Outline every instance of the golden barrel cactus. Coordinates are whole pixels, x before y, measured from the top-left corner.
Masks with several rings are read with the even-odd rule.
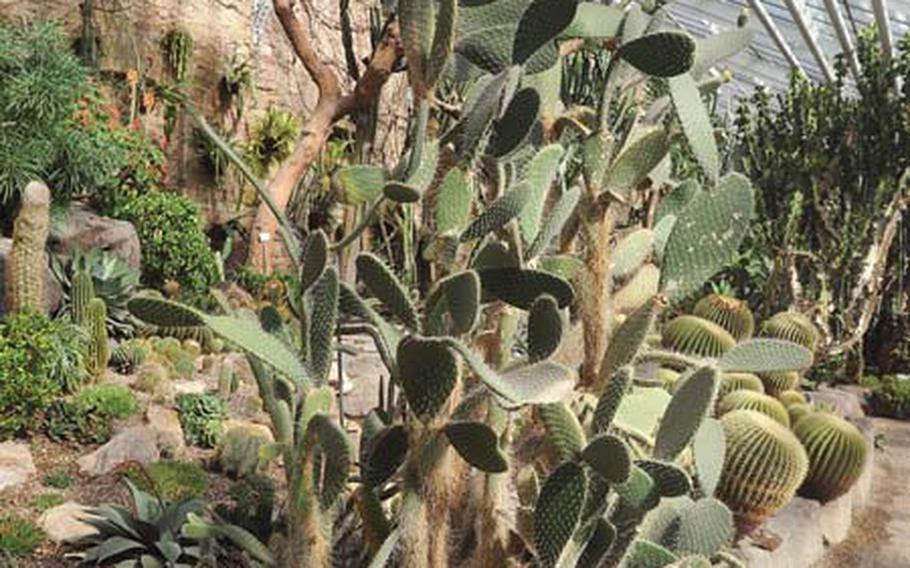
[[[806,453],[801,443],[790,430],[762,413],[749,410],[737,410],[724,415],[721,421],[727,443],[723,469],[715,495],[732,510],[740,536],[751,532],[790,501],[805,478],[809,463]]]
[[[754,317],[746,302],[732,297],[718,294],[711,294],[701,299],[695,306],[693,310],[694,315],[708,320],[719,325],[729,332],[737,341],[750,338],[754,330]]]
[[[763,383],[757,375],[750,373],[723,373],[718,393],[718,400],[722,400],[727,394],[741,390],[747,390],[761,393],[765,392]]]
[[[866,439],[853,424],[831,413],[823,412],[812,412],[801,419],[793,428],[793,432],[803,445],[809,458],[809,471],[799,493],[804,496],[825,502],[838,498],[849,490],[862,474],[867,460],[868,446]]]
[[[760,335],[775,338],[787,340],[801,345],[814,352],[820,339],[820,334],[818,330],[808,317],[798,312],[787,311],[777,313],[762,324]]]
[[[719,357],[734,346],[736,342],[732,335],[719,325],[700,317],[689,315],[684,315],[676,318],[666,324],[662,334],[662,340],[663,346],[682,353],[703,357]]]
[[[758,392],[746,390],[739,390],[726,395],[720,402],[718,406],[718,414],[722,416],[730,412],[738,410],[750,410],[760,412],[786,427],[790,426],[789,414],[783,404],[771,396]]]
[[[760,376],[765,388],[765,392],[772,396],[777,396],[779,393],[790,390],[794,390],[800,385],[800,373],[793,371],[782,371],[778,372],[773,372],[761,373]]]

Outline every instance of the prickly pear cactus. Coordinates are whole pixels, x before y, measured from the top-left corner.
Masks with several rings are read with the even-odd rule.
[[[746,302],[731,297],[718,294],[711,294],[701,299],[694,307],[693,314],[718,324],[726,330],[738,341],[751,337],[754,330],[754,317]]]
[[[43,311],[44,306],[44,280],[47,266],[45,246],[49,230],[49,209],[51,200],[49,188],[40,182],[31,182],[22,193],[21,208],[14,223],[12,248],[7,269],[7,299],[9,311],[18,312],[29,310]]]
[[[86,312],[89,334],[90,335],[88,365],[90,372],[95,379],[102,377],[108,365],[110,358],[110,349],[106,325],[107,313],[106,305],[103,300],[96,298],[89,302]]]
[[[696,316],[686,315],[677,317],[665,325],[662,335],[663,346],[682,353],[703,357],[719,357],[735,345],[736,341],[724,328],[712,322]]]
[[[749,410],[735,410],[723,416],[721,420],[727,443],[723,470],[715,495],[733,511],[739,533],[744,534],[751,532],[790,501],[805,478],[809,465],[806,453],[798,439],[785,427],[764,414]]]
[[[805,480],[799,491],[801,495],[825,502],[835,499],[846,493],[861,476],[866,464],[869,448],[865,438],[854,425],[833,414],[821,412],[813,412],[800,420],[793,428],[793,432],[805,448],[809,459],[809,470]]]

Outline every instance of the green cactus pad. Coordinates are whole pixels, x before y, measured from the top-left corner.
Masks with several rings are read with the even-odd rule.
[[[635,462],[636,466],[640,468],[649,475],[654,483],[656,490],[660,496],[669,498],[678,497],[691,493],[692,489],[692,483],[687,473],[678,466],[672,463],[658,460],[641,459]]]
[[[725,353],[718,362],[722,370],[729,372],[742,372],[763,373],[806,369],[812,364],[812,353],[805,348],[789,341],[778,339],[756,338],[743,341]]]
[[[564,148],[558,144],[549,144],[536,153],[527,166],[524,178],[529,188],[526,205],[519,214],[519,227],[525,242],[532,243],[537,237],[540,227],[546,201],[549,191],[558,171],[558,165],[565,152]]]
[[[531,88],[523,88],[514,95],[502,117],[495,123],[488,153],[496,157],[504,157],[518,148],[527,140],[537,121],[540,108],[540,98],[537,92]]]
[[[513,51],[513,62],[517,64],[523,64],[527,62],[544,47],[552,43],[574,20],[577,2],[564,2],[560,0],[533,0],[522,15],[514,37]],[[529,73],[535,72],[529,69]]]
[[[803,393],[794,389],[789,389],[778,393],[777,396],[778,400],[787,408],[794,404],[807,404],[808,401]]]
[[[669,141],[667,131],[663,128],[655,128],[646,132],[627,144],[613,162],[605,173],[601,183],[603,189],[623,194],[637,187],[658,165],[666,156],[669,149]]]
[[[576,11],[575,16],[571,24],[562,32],[561,37],[566,38],[579,38],[584,39],[607,38],[615,37],[619,34],[624,16],[624,11],[617,6],[600,4],[596,2],[579,2]]]
[[[529,310],[536,299],[543,294],[551,295],[555,299],[561,309],[569,306],[574,299],[574,291],[571,285],[563,279],[548,273],[537,270],[512,267],[478,269],[483,291],[506,303],[521,309]]]
[[[389,181],[383,187],[383,195],[390,200],[399,203],[407,204],[417,202],[421,199],[422,195],[419,189],[405,182],[397,181]]]
[[[669,550],[659,544],[640,538],[633,542],[622,565],[628,568],[661,568],[672,564],[678,560],[678,557]]]
[[[721,424],[718,420],[711,418],[706,418],[693,439],[693,454],[699,485],[705,495],[713,495],[720,479],[724,464],[726,449],[725,433]]]
[[[648,229],[638,229],[628,234],[619,241],[610,256],[610,273],[614,278],[623,279],[634,273],[651,255],[654,249],[654,232]]]
[[[692,314],[718,324],[725,329],[738,341],[750,338],[754,330],[754,317],[746,302],[731,297],[718,294],[711,294],[698,301],[693,310]]]
[[[508,461],[500,448],[497,435],[488,425],[478,422],[450,422],[444,428],[445,435],[460,456],[472,466],[486,473],[502,473],[508,470]]]
[[[138,296],[129,300],[127,306],[131,314],[143,322],[160,327],[195,327],[204,326],[205,322],[201,313],[194,309],[179,303],[168,300],[144,296]]]
[[[584,448],[581,454],[582,459],[599,475],[605,480],[612,484],[625,483],[629,478],[632,464],[631,459],[631,453],[627,445],[618,437],[608,434],[601,434],[590,441]]]
[[[443,340],[408,336],[399,343],[396,357],[399,371],[399,381],[409,405],[421,420],[427,421],[437,414],[448,399],[458,379],[458,365],[454,355]]]
[[[727,394],[720,402],[718,406],[718,414],[722,416],[730,412],[737,410],[751,410],[759,412],[768,416],[784,426],[788,428],[790,424],[788,414],[786,408],[777,400],[771,396],[753,391],[743,390],[739,390]]]
[[[662,335],[662,342],[663,346],[682,353],[704,357],[718,358],[734,347],[736,341],[726,330],[714,323],[699,317],[690,315],[684,315],[676,318],[665,325]]]
[[[701,289],[704,283],[733,259],[748,228],[754,212],[753,189],[748,179],[738,174],[729,174],[721,178],[713,191],[697,193],[680,213],[666,247],[661,278],[661,287],[672,300],[681,300]]]
[[[333,347],[338,313],[339,281],[337,272],[333,266],[324,271],[322,275],[312,287],[310,301],[309,337],[307,343],[309,351],[308,366],[313,380],[318,384],[325,383],[328,379],[328,375],[334,359],[334,351]]]
[[[559,402],[537,406],[535,410],[546,432],[546,438],[547,444],[555,448],[561,460],[568,460],[573,458],[583,449],[586,439],[584,430],[577,417],[570,407],[566,403]]]
[[[479,215],[460,235],[460,242],[466,242],[480,238],[491,232],[499,230],[505,226],[511,220],[519,216],[529,201],[530,185],[526,183],[521,183],[508,190]]]
[[[863,434],[852,424],[833,414],[821,412],[813,412],[800,420],[793,428],[794,433],[806,450],[809,461],[808,473],[799,491],[800,495],[826,502],[844,495],[856,482],[862,474],[866,464],[869,447]]]
[[[733,512],[739,534],[747,534],[756,528],[790,501],[805,477],[808,467],[807,455],[799,441],[787,428],[762,413],[748,410],[736,410],[725,415],[721,420],[727,442],[727,449],[722,476],[715,494]]]
[[[469,270],[450,275],[439,281],[437,288],[440,304],[444,306],[451,319],[452,325],[450,332],[455,335],[466,333],[472,329],[478,317],[480,310],[480,281],[476,271]],[[428,308],[433,303],[428,299]]]
[[[556,301],[551,295],[542,295],[534,301],[528,315],[528,356],[530,361],[534,362],[546,359],[558,348],[562,340],[563,328],[563,318]]]
[[[663,218],[669,215],[677,216],[686,208],[693,198],[701,192],[701,187],[696,179],[688,179],[681,182],[666,195],[661,200],[656,208],[654,217],[656,223],[660,222]]]
[[[369,487],[377,487],[383,484],[397,471],[404,461],[408,450],[408,437],[406,429],[402,424],[388,426],[371,437],[364,457],[366,458],[361,464],[363,481]]]
[[[801,345],[813,353],[817,348],[820,337],[819,331],[809,318],[798,312],[787,311],[778,313],[762,323],[760,335],[790,341]]]
[[[339,497],[344,489],[348,479],[353,450],[350,440],[344,430],[333,420],[324,414],[317,414],[310,419],[307,430],[314,435],[318,441],[322,456],[321,471],[320,504],[324,510],[329,509]]]
[[[765,388],[765,392],[772,396],[776,397],[781,393],[785,391],[790,391],[798,388],[801,378],[800,373],[793,371],[781,371],[779,372],[773,372],[761,373],[760,376]]]
[[[673,460],[688,446],[703,420],[713,405],[718,387],[718,371],[709,367],[702,367],[683,380],[677,387],[662,419],[655,438],[654,455],[657,459]]]
[[[378,257],[371,253],[361,253],[356,258],[357,277],[365,285],[372,295],[378,299],[403,323],[411,329],[416,329],[418,325],[418,317],[417,310],[410,298],[407,290],[390,268]]]
[[[309,381],[307,373],[297,356],[280,340],[263,330],[258,323],[242,318],[226,316],[206,316],[204,321],[212,330],[215,334],[261,360],[297,383],[304,384]]]
[[[624,503],[629,506],[640,511],[647,511],[656,507],[660,499],[660,495],[654,482],[650,476],[641,468],[634,464],[630,471],[629,478],[623,483],[615,485],[614,488]]]
[[[691,37],[683,33],[677,32],[660,32],[643,36],[622,45],[617,52],[617,56],[623,59],[640,71],[646,74],[657,77],[672,77],[686,72],[693,65],[695,44]]]
[[[720,164],[720,158],[711,119],[696,82],[690,73],[683,73],[669,79],[670,96],[689,146],[697,162],[709,180],[715,182],[719,174]]]
[[[657,315],[663,306],[663,300],[658,297],[653,297],[629,316],[617,327],[612,336],[605,351],[598,374],[598,384],[605,384],[618,369],[633,362],[653,325]]]
[[[735,535],[735,527],[732,513],[721,501],[708,497],[697,501],[682,511],[679,521],[679,526],[675,551],[679,553],[712,556],[724,547],[730,545]]]
[[[300,280],[300,289],[304,291],[309,289],[322,275],[326,269],[328,258],[328,241],[324,232],[319,229],[308,234],[303,244],[303,257],[301,261]]]
[[[474,190],[471,178],[463,169],[455,167],[449,170],[443,180],[438,191],[434,208],[434,217],[437,232],[442,233],[453,231],[461,232],[469,221],[474,198]]]
[[[554,567],[578,525],[583,507],[587,484],[585,472],[581,466],[573,462],[565,462],[550,473],[541,489],[534,511],[534,542],[540,564],[546,568]]]
[[[545,219],[539,232],[527,252],[528,258],[534,258],[545,251],[562,230],[574,211],[581,195],[580,187],[573,187],[564,193],[552,208],[549,216]]]
[[[374,201],[382,192],[383,187],[387,180],[387,173],[383,167],[370,165],[354,164],[341,167],[333,176],[333,185],[339,189],[340,199],[343,203],[351,205],[360,205]]]
[[[614,293],[612,299],[616,312],[627,313],[636,309],[658,293],[661,271],[654,265],[649,263],[642,266],[627,284]]]
[[[720,388],[718,394],[718,400],[722,400],[729,393],[740,390],[748,390],[763,393],[765,392],[764,386],[761,379],[756,375],[749,373],[722,373]]]
[[[605,432],[612,424],[623,398],[629,390],[632,382],[633,372],[631,367],[625,366],[616,371],[604,385],[595,409],[592,428],[594,433]]]
[[[755,30],[748,27],[737,27],[709,35],[696,41],[695,59],[691,72],[693,77],[698,78],[705,74],[711,67],[747,48],[751,43],[755,34]]]

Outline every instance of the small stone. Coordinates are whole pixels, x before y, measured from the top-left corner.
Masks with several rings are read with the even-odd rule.
[[[175,394],[178,396],[182,394],[203,394],[208,390],[208,386],[206,382],[201,380],[179,380],[172,382]]]
[[[108,442],[93,452],[77,460],[81,472],[91,475],[102,475],[110,472],[126,462],[137,462],[141,464],[147,464],[158,460],[160,456],[155,430],[148,426],[136,426],[125,430],[117,434]]]
[[[181,457],[186,451],[184,435],[177,411],[160,405],[151,404],[146,413],[146,420],[148,424],[156,433],[158,447],[164,457],[174,458]]]
[[[847,538],[852,520],[852,490],[836,499],[828,502],[821,506],[819,523],[824,541],[828,545],[838,544]]]
[[[90,535],[97,533],[97,529],[85,522],[86,518],[92,517],[90,508],[71,501],[47,510],[38,518],[38,523],[50,539],[56,543],[64,543],[73,542]]]
[[[37,473],[29,447],[26,443],[10,442],[0,443],[0,490],[20,485]]]

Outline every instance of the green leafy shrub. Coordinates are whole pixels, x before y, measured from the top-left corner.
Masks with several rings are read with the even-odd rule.
[[[906,420],[910,417],[910,375],[898,374],[894,375],[885,375],[880,377],[869,375],[863,378],[862,384],[870,389],[866,398],[866,402],[872,414]]]
[[[54,470],[45,476],[42,482],[44,486],[63,490],[69,488],[74,483],[75,479],[63,468],[59,468]]]
[[[122,385],[105,384],[86,387],[77,394],[76,403],[94,407],[97,412],[105,416],[121,420],[129,417],[138,410],[138,404],[134,395],[128,387]]]
[[[138,465],[129,469],[126,475],[136,486],[144,491],[160,496],[164,500],[170,502],[177,502],[203,496],[209,484],[206,472],[199,464],[191,462],[173,461],[162,461],[143,466]]]
[[[65,333],[71,325],[52,321],[42,314],[25,312],[9,316],[0,323],[0,405],[5,411],[0,416],[0,439],[14,436],[38,425],[39,416],[62,390],[61,380],[68,384],[71,377],[60,374],[68,372],[69,364],[60,360],[60,335]]]
[[[275,485],[273,480],[263,475],[249,475],[238,480],[229,488],[228,495],[233,503],[220,505],[215,509],[224,519],[249,531],[265,542],[272,531],[272,519],[275,506]]]
[[[33,505],[38,511],[43,512],[59,505],[64,502],[63,496],[58,493],[45,493],[34,496]]]
[[[0,516],[0,552],[16,557],[24,557],[31,554],[42,542],[45,536],[44,532],[32,522],[15,515]]]
[[[218,276],[215,256],[202,229],[198,205],[188,198],[177,194],[162,192],[154,192],[128,200],[115,209],[115,216],[132,222],[135,226],[141,243],[143,254],[142,282],[147,286],[161,288],[168,281],[178,282],[184,291],[200,293],[216,282]]]
[[[179,396],[176,401],[180,416],[180,422],[183,429],[186,442],[190,445],[209,448],[214,446],[222,430],[223,423],[227,417],[227,406],[224,400],[213,394],[205,394],[188,393]]]
[[[60,399],[52,402],[44,416],[44,431],[50,439],[58,442],[71,441],[83,444],[95,444],[102,443],[110,439],[112,430],[109,417],[95,411],[95,407],[66,399]]]

